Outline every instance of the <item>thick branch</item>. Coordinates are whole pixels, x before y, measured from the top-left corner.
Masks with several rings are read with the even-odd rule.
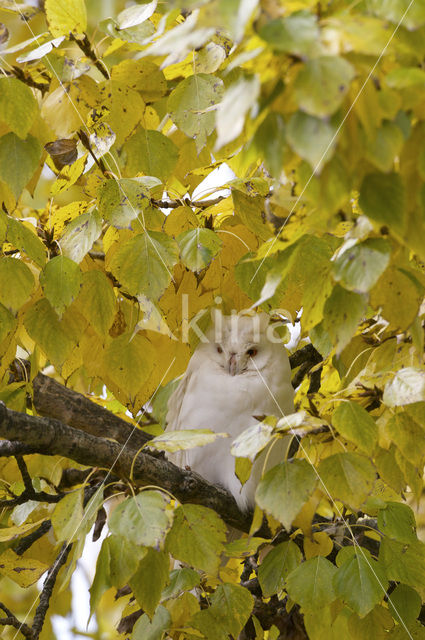
[[[229,525],[244,531],[248,531],[251,523],[251,513],[241,513],[232,495],[221,487],[210,484],[194,473],[186,469],[181,469],[167,460],[154,457],[144,452],[140,452],[130,444],[125,447],[108,439],[94,436],[66,425],[55,419],[34,417],[7,409],[4,404],[0,402],[0,437],[13,441],[17,440],[33,447],[36,452],[46,455],[58,455],[65,456],[83,465],[106,468],[123,479],[129,480],[133,466],[133,480],[138,485],[155,485],[164,489],[172,494],[182,503],[189,502],[206,506],[216,511]]]
[[[101,406],[93,402],[81,394],[64,386],[46,375],[39,373],[34,379],[33,383],[34,397],[34,406],[40,415],[55,418],[71,426],[96,436],[112,438],[123,444],[127,442],[133,446],[139,448],[143,446],[151,437]]]

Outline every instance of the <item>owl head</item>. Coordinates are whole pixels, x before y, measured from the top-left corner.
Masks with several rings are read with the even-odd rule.
[[[262,369],[269,361],[272,353],[277,347],[268,341],[266,332],[269,322],[269,317],[266,313],[250,314],[236,314],[229,316],[225,316],[219,310],[214,310],[213,317],[213,323],[207,335],[208,343],[203,345],[211,360],[231,376],[240,375],[250,371],[255,372]]]

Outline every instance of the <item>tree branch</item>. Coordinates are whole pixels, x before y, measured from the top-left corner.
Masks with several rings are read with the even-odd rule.
[[[40,595],[39,603],[34,616],[32,628],[33,640],[37,640],[41,632],[49,605],[49,603],[58,574],[62,566],[65,564],[73,544],[68,544],[64,543],[58,556],[49,570]]]
[[[0,618],[0,625],[7,626],[7,625],[11,626],[15,628],[26,638],[33,640],[33,634],[32,630],[28,625],[24,623],[19,621],[16,617],[4,604],[0,602],[0,609],[3,610],[7,617],[5,618]]]
[[[17,555],[23,555],[35,542],[49,531],[51,527],[51,520],[45,520],[39,527],[26,536],[20,538],[19,542],[14,550]]]
[[[104,77],[105,79],[109,80],[109,75],[105,67],[100,61],[93,50],[90,42],[86,34],[84,34],[83,38],[76,38],[71,32],[70,36],[70,40],[74,41],[84,54],[93,62],[96,67]]]
[[[188,206],[201,209],[205,209],[209,207],[217,204],[226,198],[228,196],[220,196],[209,200],[196,200],[192,201],[187,197],[181,199],[171,200],[161,200],[151,199],[151,203],[154,207],[161,208],[172,209],[177,208],[183,206]]]
[[[223,488],[209,483],[196,474],[186,469],[181,469],[164,458],[156,458],[143,451],[140,451],[130,444],[123,446],[111,440],[93,435],[70,427],[55,419],[31,416],[7,409],[4,403],[0,403],[0,436],[9,440],[22,442],[33,447],[35,452],[47,455],[62,455],[86,466],[106,468],[124,480],[132,479],[136,485],[155,485],[168,491],[183,503],[201,504],[216,511],[227,524],[242,531],[249,531],[252,516],[251,512],[241,512],[232,495]]]
[[[36,492],[34,488],[26,465],[21,455],[17,455],[15,456],[24,484],[24,490],[21,494],[17,495],[14,494],[10,491],[13,497],[8,500],[0,500],[0,507],[5,508],[12,507],[23,504],[28,501],[32,500],[41,502],[56,503],[60,501],[64,496],[64,494],[50,494],[44,491]]]
[[[145,445],[152,437],[121,418],[77,392],[63,385],[42,373],[38,373],[33,382],[33,403],[36,410],[39,415],[57,419],[72,427],[79,429],[96,436],[112,438],[123,444],[128,443],[138,448]],[[15,359],[11,368],[14,382],[29,379],[29,364]],[[14,443],[14,446],[23,447],[22,443]],[[35,453],[31,449],[28,453]]]

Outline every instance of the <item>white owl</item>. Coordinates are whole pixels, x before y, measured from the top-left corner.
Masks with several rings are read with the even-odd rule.
[[[169,399],[167,419],[168,428],[173,430],[194,429],[209,429],[216,432],[227,432],[230,437],[217,439],[208,445],[178,452],[169,457],[180,466],[188,466],[211,483],[220,484],[232,493],[241,509],[246,509],[254,506],[255,489],[262,475],[266,450],[261,453],[254,463],[251,475],[243,487],[235,474],[235,458],[230,452],[232,441],[243,431],[259,421],[253,416],[272,415],[280,416],[292,413],[294,392],[291,384],[289,359],[285,348],[281,342],[271,341],[272,332],[269,326],[269,317],[265,314],[224,316],[217,312],[215,322],[207,334],[208,342],[199,344],[179,385]],[[267,462],[267,469],[284,460],[288,444],[287,439],[280,439],[273,446]]]

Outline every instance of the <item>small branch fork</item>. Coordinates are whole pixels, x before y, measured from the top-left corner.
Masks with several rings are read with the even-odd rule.
[[[19,495],[13,495],[12,499],[4,500],[0,500],[0,508],[5,508],[12,507],[23,504],[26,502],[31,500],[40,502],[53,503],[59,502],[65,494],[50,494],[44,491],[38,492],[35,491],[25,462],[22,455],[15,455],[16,460],[24,483],[24,491]]]

